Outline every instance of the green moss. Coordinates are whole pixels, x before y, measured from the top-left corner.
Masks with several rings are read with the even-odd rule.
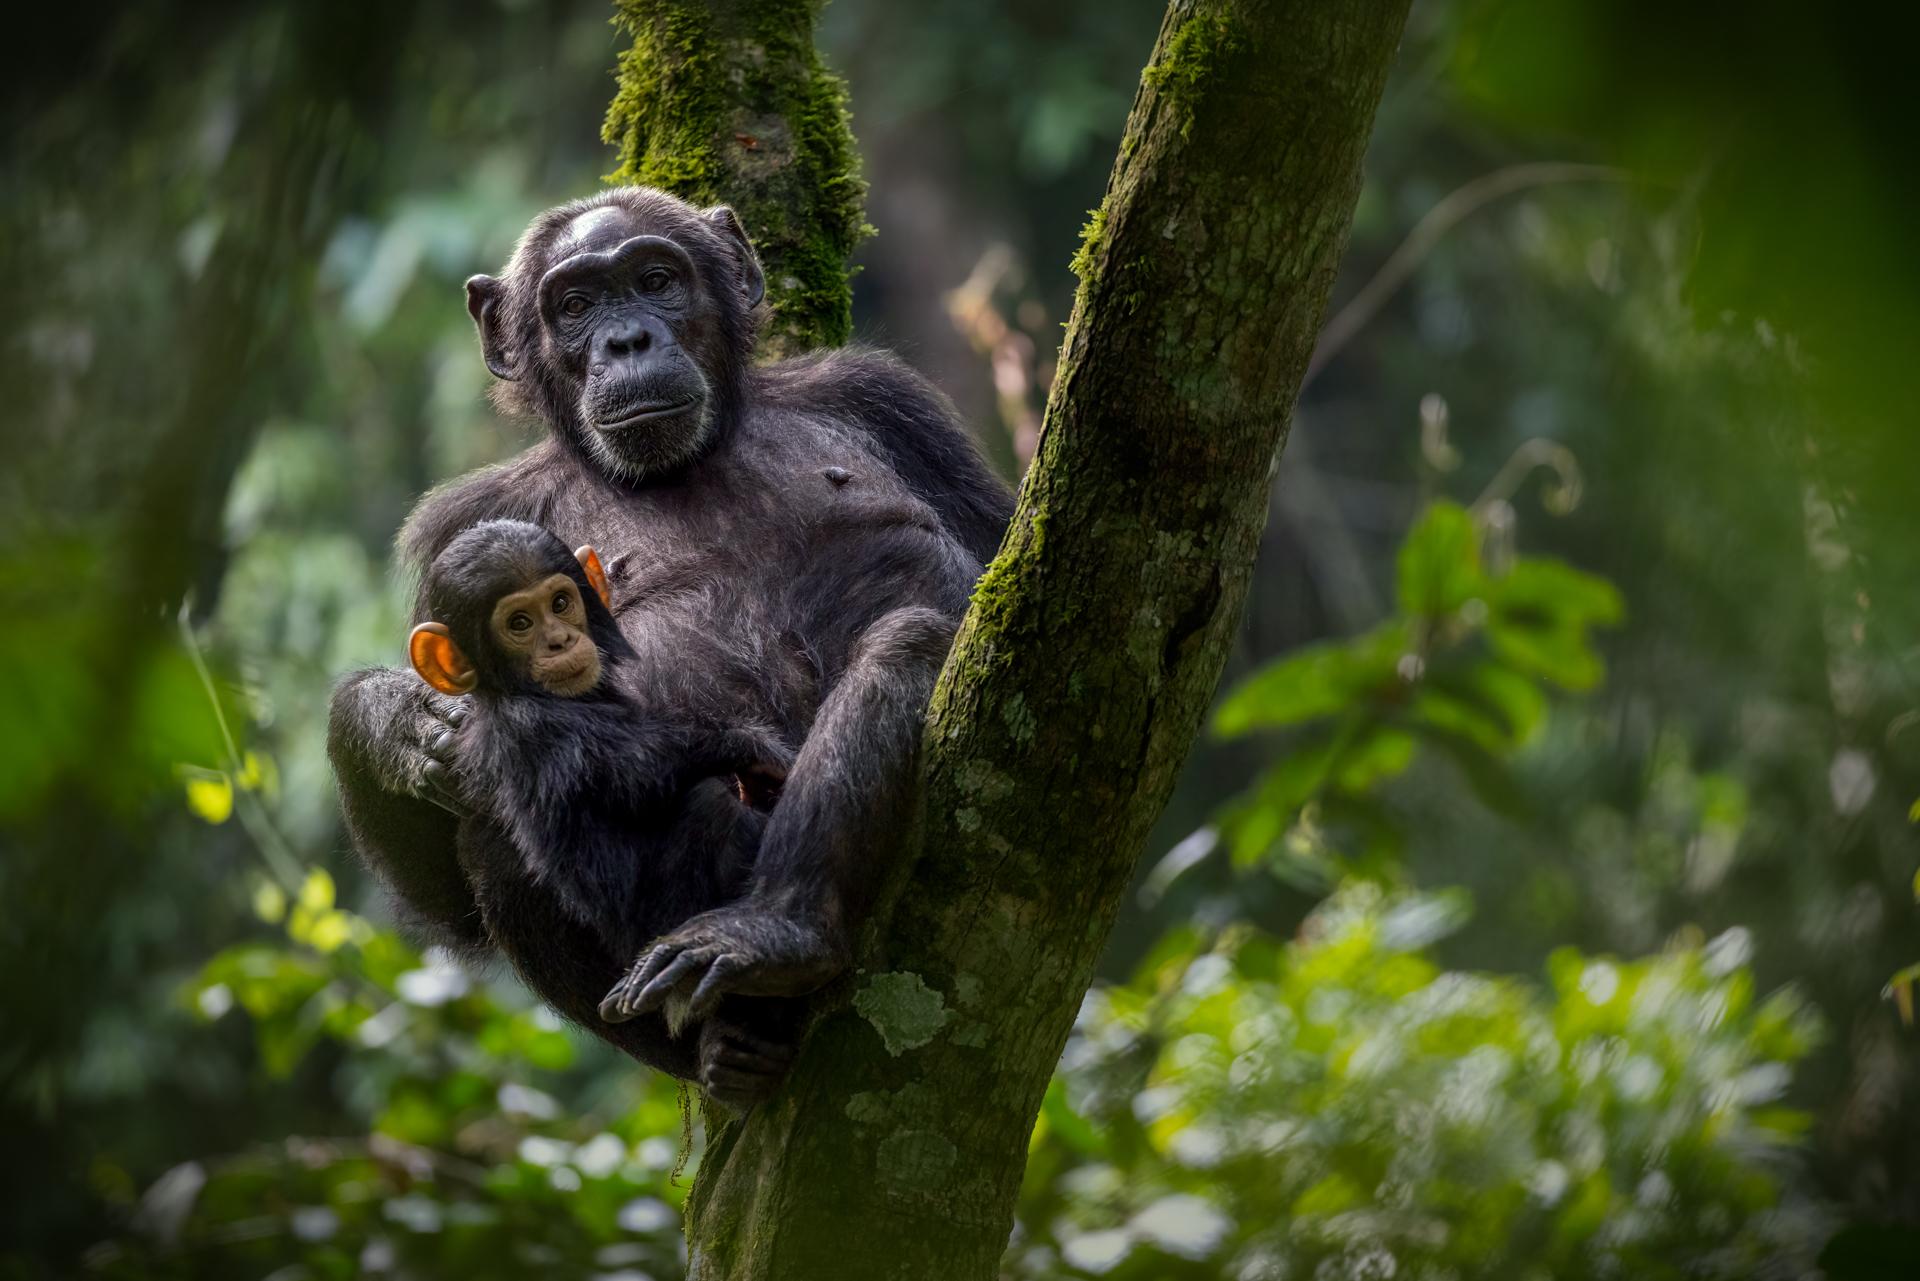
[[[1224,15],[1193,15],[1182,23],[1167,43],[1163,55],[1143,71],[1143,82],[1161,93],[1178,116],[1182,138],[1190,135],[1194,111],[1215,71],[1215,62],[1239,46],[1238,37]]]
[[[842,81],[825,69],[812,45],[812,27],[820,0],[615,0],[614,24],[633,39],[619,60],[616,91],[603,125],[602,138],[617,149],[618,164],[607,181],[657,186],[698,204],[731,203],[761,254],[774,314],[765,335],[772,354],[844,342],[852,331],[848,256],[870,229],[864,218],[864,195]]]
[[[1089,220],[1083,227],[1081,244],[1070,262],[1070,268],[1083,284],[1090,281],[1094,270],[1094,260],[1104,238],[1106,229],[1107,211],[1104,203],[1099,207],[1089,211]]]

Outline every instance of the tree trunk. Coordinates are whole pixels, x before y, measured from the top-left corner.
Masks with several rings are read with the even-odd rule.
[[[714,1135],[688,1213],[692,1276],[729,1281],[991,1278],[1004,1249],[1035,1114],[1151,825],[1164,805],[1210,701],[1245,594],[1277,456],[1348,230],[1370,125],[1404,21],[1407,0],[1173,0],[1134,104],[1109,188],[1074,265],[1082,279],[1039,449],[1003,550],[982,581],[935,695],[926,736],[918,857],[863,953],[863,968],[830,994],[789,1087],[774,1101]]]
[[[700,204],[729,203],[735,208],[762,258],[772,314],[762,338],[762,350],[773,357],[845,342],[851,333],[851,296],[846,260],[868,230],[863,213],[864,188],[848,123],[844,83],[821,65],[812,40],[813,21],[824,0],[615,0],[616,23],[634,38],[619,64],[617,92],[603,127],[603,139],[619,148],[620,165],[609,180],[654,186]]]

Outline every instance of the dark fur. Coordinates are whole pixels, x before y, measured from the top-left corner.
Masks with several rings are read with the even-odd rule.
[[[698,828],[705,839],[698,849],[669,838],[685,825],[689,789],[703,779],[719,780],[762,766],[786,772],[785,750],[769,734],[746,727],[669,719],[644,713],[620,683],[634,654],[572,552],[548,531],[525,522],[484,521],[455,537],[433,562],[423,585],[431,618],[445,624],[478,673],[468,715],[455,733],[456,755],[469,803],[505,830],[520,853],[520,874],[553,891],[572,918],[594,929],[614,956],[633,958],[649,942],[691,915],[735,898],[745,888],[762,823],[727,811],[744,806],[722,785],[724,803],[704,806]],[[498,599],[563,572],[575,582],[602,665],[600,683],[585,695],[568,698],[551,694],[529,678],[524,665],[501,653],[489,626]],[[495,865],[490,873],[495,899],[518,893],[507,868]]]
[[[708,958],[725,991],[761,995],[805,992],[844,964],[852,935],[898,842],[927,698],[973,584],[1004,530],[1012,500],[978,456],[943,396],[891,356],[860,349],[818,354],[759,368],[748,365],[752,255],[711,217],[658,193],[625,188],[564,207],[536,219],[490,298],[500,311],[489,359],[513,374],[505,399],[545,420],[551,437],[508,463],[464,477],[422,499],[400,540],[406,561],[427,565],[458,532],[479,521],[510,516],[545,526],[567,542],[593,542],[613,569],[614,614],[629,649],[620,680],[642,715],[697,726],[763,727],[794,760],[779,802],[767,819],[748,888],[740,900],[704,911],[692,887],[648,885],[692,915],[663,944]],[[679,337],[714,389],[705,432],[685,456],[660,469],[613,467],[580,411],[582,380],[554,351],[530,299],[558,240],[584,211],[623,210],[624,231],[669,234],[694,258],[710,313]],[[425,751],[448,705],[411,675],[376,671],[350,676],[336,692],[329,740],[353,842],[395,892],[450,943],[497,939],[518,920],[534,938],[563,910],[542,901],[488,906],[455,854],[455,823],[423,800]],[[556,931],[530,981],[555,1007],[648,1062],[685,1076],[688,1053],[656,1017],[609,1025],[591,1014],[626,960],[602,954],[595,935]],[[706,838],[684,839],[705,821],[697,782],[664,838],[696,860]]]

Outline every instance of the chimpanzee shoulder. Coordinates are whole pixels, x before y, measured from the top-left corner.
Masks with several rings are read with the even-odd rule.
[[[751,394],[758,405],[827,417],[861,432],[915,495],[935,509],[954,536],[983,564],[994,557],[1014,509],[1011,491],[985,461],[950,400],[927,379],[889,351],[869,347],[853,346],[818,351],[754,370]]]
[[[435,487],[420,499],[395,540],[399,559],[413,574],[421,576],[420,591],[424,593],[424,571],[457,535],[480,522],[504,519],[522,520],[539,526],[549,523],[557,486],[575,472],[561,443],[549,437],[505,462],[478,469]],[[424,594],[415,601],[415,622],[426,618]]]

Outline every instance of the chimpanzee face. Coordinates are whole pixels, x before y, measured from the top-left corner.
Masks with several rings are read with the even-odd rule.
[[[543,580],[501,597],[493,607],[489,628],[493,645],[513,664],[522,665],[530,682],[559,697],[575,697],[589,692],[598,684],[601,672],[600,656],[588,629],[586,605],[571,575],[556,572]]]
[[[455,696],[477,691],[489,696],[539,692],[568,699],[590,694],[601,684],[604,650],[617,657],[629,653],[611,616],[607,579],[596,552],[588,545],[571,552],[549,530],[523,522],[497,519],[473,526],[452,538],[429,567],[425,588],[432,619],[415,627],[409,638],[409,660],[420,676],[441,693]]]
[[[614,478],[637,479],[672,470],[700,454],[726,411],[751,338],[746,314],[763,292],[759,269],[736,217],[725,207],[703,212],[658,193],[631,188],[579,206],[563,207],[547,226],[536,222],[501,282],[481,275],[468,282],[469,306],[479,324],[490,368],[500,377],[520,382],[529,372],[538,385],[537,407]]]

